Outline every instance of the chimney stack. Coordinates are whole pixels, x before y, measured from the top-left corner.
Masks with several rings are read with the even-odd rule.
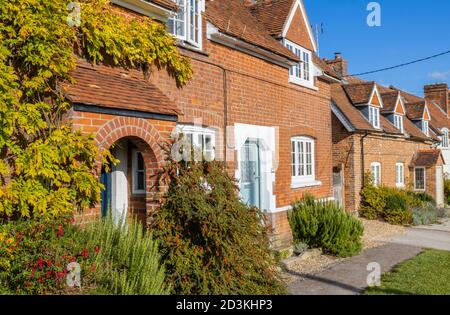
[[[449,116],[450,114],[450,104],[448,84],[444,83],[438,83],[440,84],[435,84],[425,85],[424,87],[424,91],[425,99],[430,102],[433,101],[439,106],[440,106],[443,111]]]
[[[340,52],[336,52],[335,54],[335,58],[332,60],[324,59],[325,62],[329,65],[342,77],[344,77],[348,75],[348,70],[347,72],[348,66],[348,64],[346,60],[342,58],[342,54]]]

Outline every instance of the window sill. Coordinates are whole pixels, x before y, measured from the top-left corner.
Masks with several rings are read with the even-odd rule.
[[[191,44],[184,40],[178,39],[177,40],[177,46],[184,49],[197,53],[207,56],[209,56],[209,54],[200,47],[195,46]]]
[[[405,185],[403,184],[396,184],[396,187],[400,189],[404,189],[405,187]]]
[[[304,87],[312,90],[317,91],[320,89],[312,84],[314,83],[310,83],[309,81],[304,81],[290,77],[289,79],[289,83]]]
[[[295,189],[302,188],[318,186],[322,185],[322,182],[317,180],[310,180],[306,181],[292,181],[291,185],[291,189]]]

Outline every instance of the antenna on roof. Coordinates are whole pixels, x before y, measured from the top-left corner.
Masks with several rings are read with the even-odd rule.
[[[323,23],[320,23],[320,26],[319,24],[315,24],[314,32],[315,32],[316,37],[317,51],[317,55],[320,56],[320,48],[319,41],[320,43],[319,36],[320,35],[324,34],[324,27]]]

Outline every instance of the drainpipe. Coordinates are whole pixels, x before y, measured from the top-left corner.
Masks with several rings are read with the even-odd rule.
[[[364,139],[369,135],[368,131],[365,131],[365,134],[361,137],[360,142],[361,140],[361,169],[362,173],[361,176],[362,176],[362,180],[361,187],[364,188],[365,167],[364,156],[365,152],[364,147]]]
[[[224,124],[223,128],[224,128],[223,132],[224,154],[224,161],[226,164],[227,160],[227,138],[228,116],[228,82],[227,69],[224,67],[200,58],[189,56],[189,58],[209,65],[213,66],[222,70],[223,74],[223,85],[224,107]]]

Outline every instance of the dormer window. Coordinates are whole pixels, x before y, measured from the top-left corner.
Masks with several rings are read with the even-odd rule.
[[[423,120],[422,125],[422,132],[427,136],[429,136],[429,122],[425,120]]]
[[[177,4],[179,9],[177,13],[173,16],[169,18],[168,25],[168,29],[170,33],[174,35],[179,39],[185,41],[194,46],[200,48],[202,38],[201,15],[203,0],[172,0]]]
[[[394,115],[394,126],[398,129],[403,133],[404,132],[403,125],[403,116],[399,115]]]
[[[380,109],[377,107],[371,106],[370,105],[368,109],[369,113],[369,121],[372,125],[375,128],[379,129],[380,127],[380,119],[379,114],[380,116]]]
[[[313,87],[314,83],[313,81],[312,68],[311,59],[312,61],[312,53],[308,50],[296,44],[285,39],[284,41],[285,47],[292,51],[296,56],[298,56],[301,61],[297,64],[291,67],[289,73],[290,77],[289,80],[290,82],[308,87]]]

